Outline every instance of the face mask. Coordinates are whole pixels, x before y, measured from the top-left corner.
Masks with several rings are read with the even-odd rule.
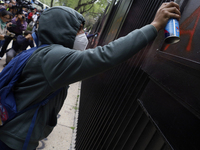
[[[88,40],[85,34],[85,33],[81,34],[80,34],[76,36],[74,43],[73,49],[77,50],[81,50],[81,51],[85,50],[88,44]]]

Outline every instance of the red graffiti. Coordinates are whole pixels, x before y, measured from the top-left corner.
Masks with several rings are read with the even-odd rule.
[[[193,37],[197,26],[200,18],[200,7],[199,7],[180,25],[180,35],[184,35],[185,34],[190,36],[187,47],[186,48],[187,51],[190,51],[192,46]],[[195,23],[192,29],[188,30],[190,29],[185,29],[193,22],[191,21],[195,20]],[[167,50],[168,49],[170,45],[169,44],[165,46],[164,50]]]

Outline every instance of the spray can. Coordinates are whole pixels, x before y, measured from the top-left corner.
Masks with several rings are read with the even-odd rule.
[[[165,41],[167,44],[171,44],[176,43],[180,41],[180,34],[179,27],[179,23],[177,19],[172,19],[174,18],[170,19],[169,20],[166,26],[164,32],[165,30]]]

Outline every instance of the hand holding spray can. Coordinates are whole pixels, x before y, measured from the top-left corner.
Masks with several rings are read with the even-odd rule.
[[[165,30],[165,41],[167,44],[171,44],[176,43],[180,41],[180,36],[179,23],[177,19],[169,19],[169,20],[166,26],[164,32]]]
[[[177,19],[172,18],[170,19],[169,19],[164,31],[165,31],[165,42],[168,44],[172,44],[176,43],[180,41],[180,36],[179,23]],[[172,0],[175,2],[176,2],[176,0]]]

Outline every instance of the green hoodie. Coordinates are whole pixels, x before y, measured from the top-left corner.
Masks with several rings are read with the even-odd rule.
[[[113,67],[120,63],[125,61],[130,58],[141,49],[144,47],[157,36],[157,31],[154,26],[148,25],[140,29],[138,29],[130,33],[126,36],[118,39],[102,47],[97,47],[94,49],[89,49],[84,51],[74,50],[72,49],[76,35],[81,24],[85,22],[83,16],[74,10],[67,7],[54,7],[44,11],[40,18],[39,23],[38,36],[42,44],[50,44],[47,46],[36,50],[29,59],[14,89],[18,111],[21,110],[44,99],[59,88],[63,88],[63,90],[54,98],[39,110],[35,126],[29,144],[28,149],[35,149],[38,145],[38,141],[41,140],[49,135],[57,123],[57,116],[62,106],[67,95],[67,89],[69,84],[88,78]],[[26,112],[23,114],[15,118],[4,126],[0,128],[0,140],[2,141],[14,149],[21,150],[31,122],[35,109]]]

